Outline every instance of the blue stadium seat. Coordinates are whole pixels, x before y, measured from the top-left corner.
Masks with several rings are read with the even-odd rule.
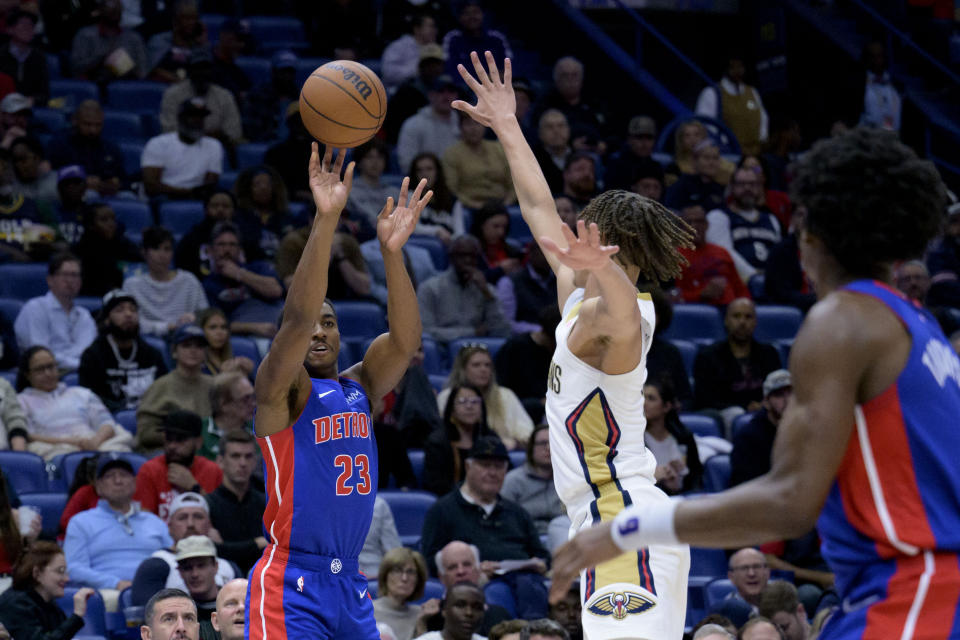
[[[47,263],[8,263],[0,265],[0,292],[5,297],[24,300],[44,295],[48,290],[46,279],[47,275]]]
[[[207,41],[212,44],[216,43],[218,39],[220,29],[222,25],[230,16],[218,14],[201,14],[200,20],[206,29]]]
[[[379,77],[382,71],[382,64],[380,58],[367,58],[359,60],[359,62],[367,67],[375,74]]]
[[[525,450],[514,450],[507,452],[510,459],[511,468],[517,468],[521,467],[525,464],[526,460],[526,454]]]
[[[755,416],[757,412],[749,412],[736,417],[731,424],[731,441],[735,440],[738,434],[746,424],[748,424]]]
[[[104,110],[104,114],[103,137],[109,140],[116,141],[123,139],[142,139],[146,137],[142,125],[142,121],[139,115],[128,111]]]
[[[99,101],[100,97],[98,88],[94,83],[86,80],[68,79],[59,78],[61,79],[51,79],[49,83],[49,93],[51,101],[60,98],[66,99],[68,105],[74,108],[85,100],[91,99]]]
[[[17,370],[9,370],[7,371],[0,371],[0,376],[9,382],[12,386],[16,387]]]
[[[32,110],[32,122],[40,126],[41,130],[44,130],[50,133],[55,133],[69,126],[65,113],[61,110],[41,107]]]
[[[449,264],[447,249],[439,239],[433,236],[418,234],[413,234],[408,240],[408,244],[421,247],[429,251],[430,256],[437,271],[441,271],[446,270]]]
[[[50,79],[57,79],[62,77],[61,72],[61,65],[59,56],[52,53],[47,53],[46,56],[48,75]],[[34,115],[36,115],[36,110],[34,110]]]
[[[292,46],[306,41],[302,22],[296,18],[281,16],[249,16],[247,20],[249,24],[251,34],[258,43],[274,42],[285,42]]]
[[[726,489],[729,485],[731,471],[730,462],[730,456],[726,454],[717,454],[708,459],[704,466],[704,490],[708,492],[718,492]]]
[[[803,316],[800,310],[794,307],[777,305],[757,305],[757,326],[754,336],[759,342],[773,342],[779,340],[790,340],[794,339],[803,321]]]
[[[722,319],[718,309],[710,305],[694,304],[677,304],[673,310],[673,319],[669,328],[661,337],[669,340],[678,339],[691,340],[702,339],[710,341],[719,340],[725,338],[725,332]]]
[[[126,430],[135,436],[137,429],[137,425],[136,410],[122,410],[114,414],[114,419]]]
[[[378,597],[378,586],[379,588],[378,580],[374,579],[368,581],[368,591],[370,598],[375,599]]]
[[[296,80],[298,85],[302,85],[312,72],[317,68],[331,61],[331,58],[301,57],[296,64]]]
[[[794,340],[792,338],[787,340],[777,340],[774,344],[780,353],[782,363],[784,368],[789,368],[789,357]]]
[[[235,357],[244,356],[249,358],[254,362],[254,372],[261,361],[258,347],[253,339],[241,336],[231,336],[230,341],[232,352]]]
[[[145,81],[116,81],[107,86],[107,105],[111,108],[129,112],[156,114],[160,109],[163,94],[168,85],[159,82]]]
[[[685,626],[689,628],[695,626],[706,614],[706,601],[705,594],[707,585],[713,578],[709,576],[701,576],[691,575],[688,577],[687,596],[687,608],[686,613]]]
[[[224,171],[220,176],[218,180],[218,187],[230,191],[232,191],[238,175],[238,171]]]
[[[78,451],[65,454],[59,454],[50,461],[55,468],[54,478],[52,482],[53,488],[66,492],[69,488],[73,481],[77,470],[84,458],[91,456],[99,456],[99,451]],[[139,454],[127,452],[117,452],[117,454],[129,462],[136,473],[147,458]]]
[[[448,347],[450,364],[452,364],[457,354],[463,347],[481,344],[485,346],[490,354],[492,359],[507,340],[504,338],[472,336],[474,337],[466,337],[457,339],[450,342]]]
[[[237,169],[241,171],[245,169],[257,166],[262,164],[264,155],[271,144],[265,143],[248,143],[239,145],[236,147],[237,157]]]
[[[437,392],[441,391],[445,386],[448,378],[448,374],[429,374],[428,377],[432,387]]]
[[[0,315],[3,315],[12,325],[23,306],[23,301],[21,300],[9,298],[0,298]]]
[[[26,493],[19,496],[22,503],[33,507],[40,512],[42,520],[42,533],[46,538],[55,539],[58,533],[60,519],[69,497],[65,492],[45,493]]]
[[[0,452],[0,467],[17,494],[46,492],[48,488],[48,479],[45,462],[41,457],[33,453],[4,450]]]
[[[410,462],[413,473],[417,481],[418,485],[422,485],[422,480],[424,468],[425,454],[424,450],[420,449],[408,449],[406,453]]]
[[[382,491],[377,494],[386,501],[390,507],[402,543],[406,546],[416,545],[421,536],[425,515],[436,500],[436,496],[431,493],[420,491]]]
[[[679,417],[684,426],[695,435],[704,436],[708,436],[723,437],[722,428],[713,417],[705,415],[693,413],[681,413]]]
[[[360,347],[355,344],[356,340],[351,338],[341,336],[340,350],[338,354],[338,368],[341,373],[358,362],[363,357],[358,354]]]
[[[153,225],[153,217],[150,208],[146,203],[135,200],[127,199],[110,199],[108,202],[116,215],[117,221],[123,225],[125,230],[136,233],[141,233],[147,227]]]
[[[159,208],[159,216],[160,224],[175,234],[184,234],[203,219],[204,215],[203,202],[185,200],[183,201],[171,201],[163,202]]]
[[[171,371],[174,367],[175,362],[173,362],[169,347],[163,339],[155,335],[141,334],[142,340],[152,347],[158,350],[163,358],[165,363]]]
[[[98,313],[102,306],[102,298],[94,296],[79,296],[73,300],[75,304],[86,309],[95,316]]]
[[[251,82],[255,85],[270,80],[272,71],[270,59],[260,57],[240,56],[235,61],[236,65],[240,68]]]
[[[87,600],[87,610],[84,619],[85,624],[77,633],[76,638],[83,636],[108,636],[105,607],[103,599],[99,592],[95,591]],[[68,587],[62,597],[56,599],[56,604],[68,616],[73,613],[73,597],[78,588]]]
[[[444,585],[437,579],[430,578],[425,583],[423,596],[419,599],[411,602],[411,604],[421,604],[433,598],[441,599],[444,595],[445,589]]]
[[[386,331],[387,327],[384,312],[377,303],[361,301],[333,301],[334,306],[341,335],[352,337],[374,337]]]
[[[523,217],[519,206],[516,205],[508,207],[509,219],[509,225],[508,238],[522,243],[526,243],[533,239],[533,234]]]
[[[118,143],[123,157],[122,159],[124,170],[128,176],[139,176],[141,172],[141,162],[144,145],[138,142],[126,141]]]
[[[68,373],[61,377],[61,382],[68,386],[78,386],[78,373],[75,371],[71,371],[73,372]]]
[[[484,589],[485,600],[488,605],[497,605],[506,609],[510,614],[511,618],[517,618],[517,613],[516,600],[508,585],[504,581],[494,580],[487,583]]]
[[[759,272],[750,277],[746,284],[755,303],[759,303],[765,298],[765,275],[761,272]]]
[[[435,340],[425,334],[422,338],[422,343],[424,354],[424,361],[423,365],[424,369],[427,374],[444,374],[445,370],[442,356],[439,348]]]
[[[677,339],[673,339],[669,341],[677,347],[683,361],[684,367],[688,376],[693,375],[693,366],[698,348],[698,345],[688,340]]]
[[[691,546],[690,551],[691,561],[689,574],[692,576],[726,577],[728,565],[726,553],[720,549],[713,549]]]
[[[724,600],[731,594],[735,592],[736,588],[730,580],[724,577],[716,579],[708,583],[705,591],[707,609]]]

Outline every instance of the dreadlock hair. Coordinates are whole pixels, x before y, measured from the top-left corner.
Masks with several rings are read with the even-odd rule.
[[[919,159],[913,150],[897,140],[894,134],[876,129],[857,128],[840,136],[817,143],[800,161],[792,185],[793,200],[806,208],[805,228],[822,241],[830,254],[850,276],[874,278],[881,276],[887,263],[921,256],[932,238],[939,232],[944,217],[946,190],[937,171],[929,161]]]
[[[614,257],[623,262],[638,266],[642,275],[652,280],[662,282],[680,276],[682,268],[689,263],[679,252],[679,248],[693,248],[694,231],[686,222],[658,202],[631,192],[620,190],[609,190],[593,198],[578,216],[587,223],[596,222],[603,243],[619,245],[620,250]]]

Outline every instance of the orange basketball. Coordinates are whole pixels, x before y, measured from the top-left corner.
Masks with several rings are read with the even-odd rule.
[[[355,147],[367,141],[374,136],[383,124],[387,106],[386,92],[380,79],[368,67],[354,61],[338,60],[320,66],[310,74],[303,86],[300,96],[300,115],[307,130],[319,141],[335,147]]]

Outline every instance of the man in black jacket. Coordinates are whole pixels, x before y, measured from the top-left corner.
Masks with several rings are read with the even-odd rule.
[[[749,421],[733,435],[732,442],[730,486],[734,486],[765,474],[770,470],[770,458],[776,431],[785,410],[792,396],[792,379],[788,370],[778,369],[767,376],[763,384],[763,408],[754,415]]]

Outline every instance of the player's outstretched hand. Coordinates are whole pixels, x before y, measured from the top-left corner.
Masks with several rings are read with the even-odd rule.
[[[583,220],[577,220],[577,235],[574,235],[567,225],[561,223],[561,232],[567,242],[567,248],[562,248],[551,238],[547,236],[541,236],[540,241],[541,246],[555,255],[561,263],[575,270],[595,270],[603,268],[610,264],[609,257],[619,251],[619,247],[615,245],[601,245],[599,231],[596,223],[591,223],[588,230]]]
[[[422,179],[408,200],[409,177],[404,177],[401,187],[396,208],[393,198],[389,197],[386,204],[380,212],[377,219],[377,235],[381,246],[381,250],[393,252],[401,249],[415,228],[421,213],[431,199],[433,194],[432,189],[421,195],[427,184],[427,179]]]
[[[615,544],[611,536],[611,522],[605,522],[580,532],[573,538],[561,546],[554,552],[552,566],[552,582],[549,595],[550,603],[557,603],[565,597],[573,581],[578,578],[582,569],[592,567],[615,558],[624,552]]]
[[[308,171],[309,183],[317,209],[317,216],[323,218],[333,216],[338,218],[346,204],[352,184],[354,162],[349,163],[341,180],[341,174],[347,150],[339,149],[336,162],[332,164],[333,156],[333,147],[327,146],[321,161],[318,150],[318,144],[313,142]]]
[[[477,104],[473,106],[461,100],[455,100],[451,106],[467,114],[480,124],[496,129],[496,124],[504,118],[515,117],[516,109],[516,99],[512,84],[512,68],[510,58],[504,60],[504,72],[502,81],[493,55],[488,50],[485,55],[489,71],[484,69],[477,52],[471,52],[471,58],[477,78],[475,78],[462,64],[458,65],[458,71],[468,86],[477,95]]]

